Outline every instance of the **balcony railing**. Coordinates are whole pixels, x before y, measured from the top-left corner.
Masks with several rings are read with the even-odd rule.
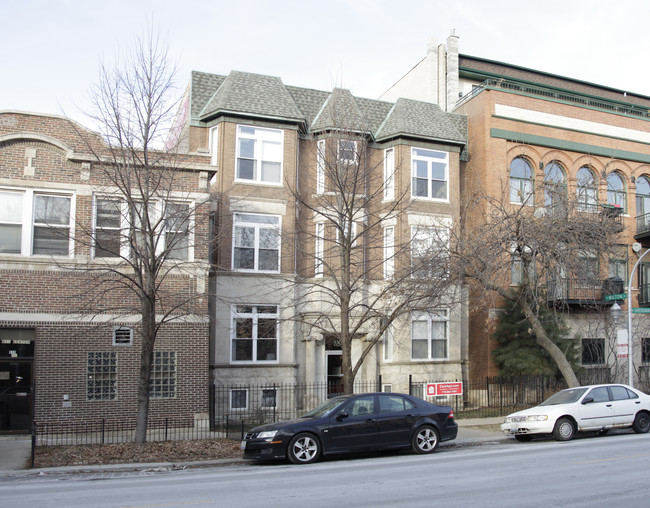
[[[562,278],[548,281],[547,286],[547,301],[550,303],[561,303],[569,305],[578,305],[582,306],[593,305],[613,305],[615,301],[607,301],[604,296],[615,294],[623,293],[624,288],[622,279],[609,279],[601,280],[590,278],[578,278],[568,279]]]
[[[645,214],[636,217],[636,236],[641,236],[650,235],[650,213]]]

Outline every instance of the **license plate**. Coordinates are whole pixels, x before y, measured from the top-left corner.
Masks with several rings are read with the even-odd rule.
[[[240,446],[241,450],[245,450],[246,448],[246,441],[242,441]]]

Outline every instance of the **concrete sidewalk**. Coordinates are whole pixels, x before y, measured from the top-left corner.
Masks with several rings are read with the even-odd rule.
[[[42,468],[30,469],[31,451],[31,437],[27,435],[5,435],[0,437],[0,476],[7,476],[21,471],[30,474],[36,474],[44,472],[60,472],[99,471],[106,470],[115,471],[140,470],[162,468],[177,468],[226,464],[242,462],[241,458],[194,462],[172,463],[145,463],[71,466],[52,468]],[[498,430],[498,425],[504,421],[502,417],[495,418],[464,420],[457,421],[459,428],[458,437],[453,441],[444,443],[440,446],[459,446],[502,441],[509,439]]]

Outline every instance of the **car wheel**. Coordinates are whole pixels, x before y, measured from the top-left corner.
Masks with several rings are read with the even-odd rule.
[[[425,425],[418,428],[415,433],[412,440],[412,448],[415,453],[424,454],[434,452],[438,446],[439,440],[439,436],[437,430],[431,426]]]
[[[636,416],[632,427],[635,433],[647,433],[650,429],[650,414],[643,412],[639,412]]]
[[[560,418],[556,423],[553,432],[553,436],[556,440],[561,441],[566,441],[570,440],[574,437],[575,433],[575,427],[573,423],[567,418]]]
[[[321,446],[319,441],[314,435],[307,433],[300,433],[293,437],[290,442],[287,453],[290,461],[295,464],[306,464],[311,463],[317,460],[321,453]]]
[[[533,436],[531,435],[515,435],[515,439],[520,442],[530,442],[533,438]]]

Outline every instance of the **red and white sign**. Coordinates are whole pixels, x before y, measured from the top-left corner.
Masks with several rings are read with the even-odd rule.
[[[437,396],[458,395],[462,395],[463,389],[462,382],[449,382],[445,383],[428,383],[426,386],[426,396]]]

